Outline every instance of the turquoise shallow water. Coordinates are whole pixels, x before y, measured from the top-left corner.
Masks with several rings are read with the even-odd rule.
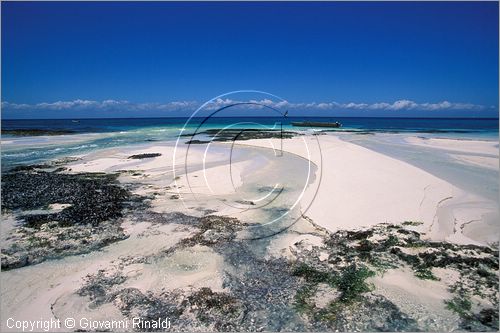
[[[82,119],[78,120],[64,119],[22,120],[2,120],[2,130],[25,129],[64,130],[73,133],[65,136],[41,137],[18,137],[2,134],[2,168],[6,169],[13,165],[39,162],[63,156],[80,154],[99,149],[132,145],[158,141],[175,141],[181,133],[191,133],[212,128],[252,128],[261,129],[277,127],[286,130],[311,130],[315,129],[293,127],[290,122],[303,120],[314,121],[339,121],[344,125],[336,131],[351,133],[403,133],[429,137],[442,137],[466,139],[498,140],[498,119],[458,119],[430,118],[342,118],[320,117],[218,117],[214,118],[194,118],[188,121],[188,118],[139,118],[117,119]]]

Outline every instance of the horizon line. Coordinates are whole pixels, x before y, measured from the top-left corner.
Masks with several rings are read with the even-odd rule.
[[[479,120],[500,120],[500,117],[463,116],[457,117],[452,116],[448,117],[439,116],[435,117],[431,117],[427,116],[423,117],[407,116],[287,116],[286,118],[362,118],[375,118],[398,119],[456,119]],[[5,120],[12,121],[39,120],[89,120],[124,119],[171,119],[175,118],[182,119],[189,119],[189,116],[172,116],[150,117],[144,117],[139,116],[135,117],[79,117],[57,118],[0,118],[1,122]],[[277,116],[215,116],[212,118],[284,118]],[[200,118],[203,119],[207,117],[200,116],[198,117],[192,117],[192,119],[196,119]]]

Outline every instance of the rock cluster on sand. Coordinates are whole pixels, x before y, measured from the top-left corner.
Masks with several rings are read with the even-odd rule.
[[[64,173],[64,168],[44,165],[18,167],[2,175],[2,214],[13,214],[21,223],[2,246],[2,269],[10,269],[40,262],[50,258],[56,258],[68,255],[90,252],[113,242],[126,238],[119,221],[124,209],[141,201],[116,181],[117,175],[93,173],[73,174]]]
[[[164,218],[155,217],[155,223],[178,223],[195,228],[195,232],[168,250],[156,255],[141,259],[135,258],[132,262],[153,263],[161,257],[168,257],[201,246],[209,247],[224,258],[224,291],[215,291],[207,287],[166,289],[145,292],[136,288],[124,287],[128,278],[122,273],[129,263],[125,261],[108,271],[88,276],[79,294],[85,297],[95,306],[109,303],[115,305],[126,317],[137,316],[149,320],[166,317],[170,318],[176,330],[235,331],[285,330],[290,331],[408,331],[429,330],[433,324],[404,312],[393,302],[376,291],[371,279],[391,270],[408,268],[417,279],[443,282],[453,296],[441,303],[459,318],[454,329],[492,331],[498,330],[498,317],[495,310],[498,305],[498,252],[490,248],[475,246],[461,246],[422,240],[418,232],[410,230],[417,222],[409,222],[405,225],[381,224],[364,230],[327,233],[320,244],[313,245],[306,241],[298,241],[291,248],[293,259],[277,258],[261,258],[255,252],[254,243],[237,239],[235,234],[245,226],[235,218],[212,215],[199,218],[178,213]],[[441,268],[456,270],[461,276],[456,282],[442,281],[432,271]],[[472,304],[479,294],[485,302]],[[417,249],[414,255],[409,253]]]
[[[325,239],[324,245],[311,247],[306,244],[297,244],[295,252],[298,264],[295,269],[294,274],[303,278],[308,283],[296,293],[296,300],[301,312],[310,318],[328,322],[330,328],[341,330],[426,330],[430,327],[419,327],[418,323],[409,316],[398,311],[386,314],[392,319],[389,323],[380,316],[380,312],[398,308],[375,292],[374,287],[368,282],[374,275],[381,275],[393,269],[409,268],[415,277],[422,280],[440,281],[453,297],[444,301],[447,308],[460,316],[460,322],[457,328],[475,331],[497,331],[498,327],[498,250],[474,245],[456,245],[444,242],[434,242],[422,240],[420,233],[410,229],[416,222],[406,222],[401,225],[381,224],[360,231],[340,231],[332,234]],[[330,302],[324,307],[319,307],[313,302],[320,285],[326,285],[338,292],[338,297]],[[458,274],[456,281],[442,280],[433,273],[440,269],[446,269]],[[370,313],[370,320],[365,321],[360,313]],[[352,312],[352,305],[360,310],[357,314]],[[372,319],[380,318],[378,324]]]

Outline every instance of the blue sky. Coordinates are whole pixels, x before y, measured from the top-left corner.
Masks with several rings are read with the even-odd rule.
[[[8,118],[34,117],[165,116],[187,114],[201,103],[225,92],[241,89],[254,89],[274,93],[287,101],[286,107],[295,110],[296,114],[372,116],[498,116],[498,2],[397,3],[393,2],[365,3],[360,2],[280,3],[148,3],[132,2],[116,3],[77,2],[25,3],[2,2],[2,114]]]

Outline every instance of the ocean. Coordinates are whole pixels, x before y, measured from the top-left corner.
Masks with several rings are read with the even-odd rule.
[[[412,118],[336,117],[237,117],[213,117],[206,122],[215,127],[222,127],[237,123],[255,123],[270,126],[280,122],[286,127],[291,127],[291,121],[338,121],[342,123],[342,130],[362,130],[380,132],[402,132],[425,133],[462,134],[481,135],[498,137],[499,123],[498,119],[486,118]],[[177,129],[182,127],[186,122],[188,118],[173,118],[135,118],[95,119],[38,119],[2,120],[1,124],[2,130],[19,129],[67,130],[77,133],[95,133],[127,131],[140,129],[171,128]],[[191,126],[199,124],[206,118],[192,118]]]
[[[462,118],[458,119],[444,118],[413,118],[307,117],[214,117],[209,119],[203,118],[167,118],[132,118],[110,119],[55,119],[1,120],[2,131],[34,129],[48,131],[64,131],[72,134],[61,136],[19,136],[2,133],[2,149],[1,160],[3,170],[14,165],[39,162],[63,156],[80,154],[99,149],[138,144],[155,141],[175,141],[180,133],[193,133],[212,128],[247,128],[264,129],[278,126],[286,130],[323,130],[349,134],[407,134],[430,137],[489,140],[498,140],[499,130],[499,119],[486,119]],[[292,121],[338,121],[342,123],[342,127],[338,129],[319,128],[313,129],[291,126]]]

